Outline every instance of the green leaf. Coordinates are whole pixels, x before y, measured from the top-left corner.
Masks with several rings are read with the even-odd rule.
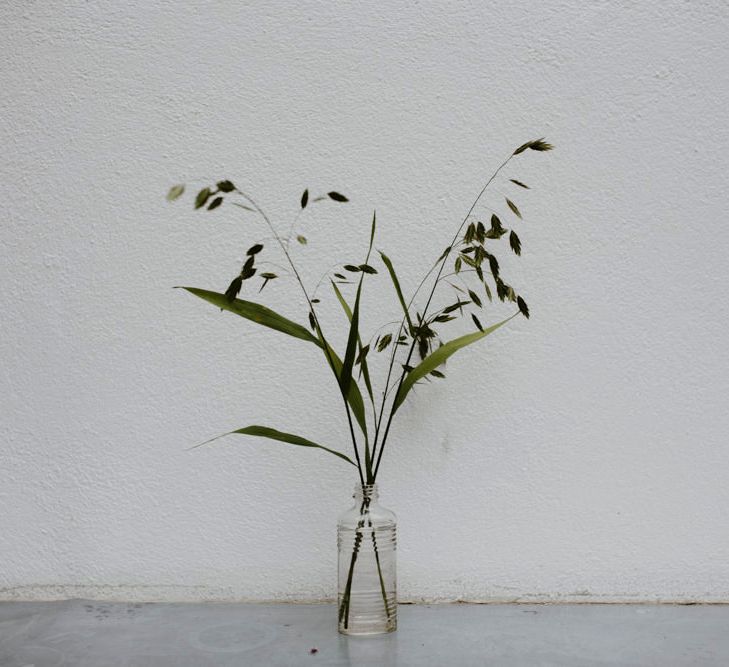
[[[388,256],[381,251],[379,251],[382,260],[388,270],[390,276],[396,292],[399,301],[405,316],[408,326],[408,330],[412,330],[412,323],[399,281],[392,263]]]
[[[196,197],[194,208],[198,209],[204,206],[211,195],[211,189],[206,187],[199,191],[198,195]]]
[[[537,151],[548,151],[553,149],[552,145],[544,141],[544,137],[540,139],[534,140],[527,142],[515,150],[513,154],[516,155],[528,149],[531,149]]]
[[[528,147],[532,150],[539,151],[548,151],[553,150],[554,146],[544,141],[544,137],[530,142]]]
[[[357,422],[366,438],[367,432],[366,418],[362,396],[359,387],[356,382],[350,382],[348,393],[346,395],[346,399],[349,404]],[[327,343],[325,348],[329,353],[327,359],[338,382],[342,372],[342,362],[334,350]],[[325,344],[322,344],[323,349]]]
[[[304,327],[280,315],[274,311],[260,304],[238,299],[228,302],[224,294],[197,288],[180,286],[180,288],[222,309],[233,313],[251,321],[287,334],[293,337],[301,339],[323,348],[322,342]]]
[[[474,304],[480,308],[482,307],[482,303],[481,300],[476,293],[472,290],[468,290],[468,293],[471,300]]]
[[[503,302],[506,297],[508,293],[508,286],[502,281],[500,277],[495,276],[495,280],[496,284],[498,298]]]
[[[257,254],[262,250],[264,246],[261,244],[255,244],[248,249],[246,253],[247,256],[251,257]]]
[[[364,347],[358,332],[358,338],[359,360],[361,364],[362,374],[364,378],[366,388],[371,400],[373,400],[373,391],[368,367],[366,357],[369,350],[369,346]],[[346,301],[340,290],[334,282],[330,281],[336,296],[351,325],[353,315],[352,311]]]
[[[471,314],[472,318],[473,321],[478,329],[482,332],[484,331],[483,327],[481,323],[478,319],[475,314]]]
[[[223,197],[219,196],[218,196],[208,205],[207,210],[213,210],[220,206],[223,202]]]
[[[244,281],[245,280],[253,276],[256,272],[254,265],[255,258],[253,256],[249,256],[244,265],[241,272],[241,275]]]
[[[345,270],[356,273],[361,271],[360,267],[355,265],[348,264],[343,267]]]
[[[367,439],[367,432],[366,417],[364,407],[364,403],[358,386],[356,382],[351,383],[346,399],[350,406],[355,418]],[[312,327],[316,332],[318,336],[318,341],[323,350],[326,358],[338,382],[341,375],[342,367],[342,361],[328,343],[324,343],[322,333],[317,327],[311,312]]]
[[[166,199],[171,202],[181,197],[185,190],[185,185],[181,184],[171,187],[167,194]]]
[[[278,278],[277,274],[270,272],[264,272],[258,275],[265,280],[259,290],[259,293],[268,283],[270,281]]]
[[[370,345],[366,345],[368,346],[361,347],[358,354],[357,358],[354,365],[361,365],[364,360],[366,364],[366,359],[370,349]]]
[[[402,404],[415,383],[446,362],[448,358],[461,349],[485,337],[505,324],[517,315],[515,314],[510,317],[481,331],[470,333],[450,341],[435,350],[428,356],[406,376],[396,396],[393,406],[393,411],[397,410]]]
[[[337,192],[333,191],[328,193],[328,196],[333,200],[339,202],[349,202],[348,198]]]
[[[521,253],[521,243],[519,238],[516,233],[512,230],[509,237],[510,246],[514,253],[519,256]]]
[[[321,449],[330,453],[346,461],[356,467],[356,465],[349,457],[342,453],[313,442],[298,435],[282,432],[272,428],[258,425],[253,425],[235,430],[216,437],[193,447],[192,449],[205,445],[218,439],[229,435],[238,434],[248,435],[266,438],[294,445]]]
[[[302,195],[301,200],[301,209],[305,209],[308,203],[309,196],[309,192],[307,188]]]
[[[494,239],[498,239],[506,233],[506,230],[504,229],[500,220],[494,213],[491,217],[491,227],[489,231],[486,235],[487,238]]]
[[[227,193],[232,192],[236,189],[233,183],[229,180],[224,180],[217,183],[217,187],[220,192]]]
[[[478,267],[478,262],[473,258],[465,254],[462,254],[460,258],[468,265],[474,268]]]
[[[460,298],[457,302],[446,307],[441,311],[446,314],[453,312],[456,310],[461,310],[463,306],[468,305],[470,301],[460,300]],[[458,290],[461,291],[463,290]]]
[[[306,245],[308,242],[307,238],[302,235],[297,235],[296,239],[298,240],[296,241],[302,245]]]
[[[511,182],[525,189],[529,189],[529,186],[518,180],[514,179],[510,179]]]
[[[480,243],[484,243],[486,236],[485,237],[486,232],[483,223],[479,221],[476,228],[476,240]]]
[[[334,369],[339,381],[341,393],[350,404],[365,437],[365,463],[369,480],[371,462],[368,454],[369,446],[367,440],[367,432],[363,401],[356,381],[352,381],[352,371],[360,338],[359,333],[359,312],[362,287],[365,273],[360,278],[355,299],[344,358],[339,369]],[[370,241],[365,263],[369,260],[373,244],[376,226],[376,215],[373,216]],[[319,334],[321,339],[321,330]]]
[[[517,305],[521,313],[528,319],[529,317],[529,309],[527,304],[521,296],[517,296]]]
[[[522,215],[517,207],[510,199],[506,198],[505,198],[507,204],[512,211],[516,214],[518,218],[522,219]]]
[[[488,258],[490,269],[492,274],[495,279],[499,276],[499,264],[497,258],[493,255],[489,253]]]
[[[330,281],[336,296],[350,323],[352,319],[352,311],[341,292],[334,281]]]
[[[388,333],[383,336],[379,341],[376,347],[377,352],[381,352],[388,347],[392,339],[392,334]]]
[[[472,242],[476,235],[476,227],[474,223],[470,223],[467,228],[466,232],[464,236],[464,242],[468,244]]]
[[[351,381],[352,370],[355,358],[359,336],[359,311],[362,287],[364,279],[364,272],[360,277],[351,318],[347,344],[343,361],[340,382],[343,395],[347,395]],[[370,245],[370,249],[367,255],[367,259],[369,258],[376,224],[376,216],[373,217]],[[357,266],[355,270],[362,271],[361,267]],[[345,266],[345,269],[352,271],[350,267]]]
[[[260,274],[260,275],[264,280],[259,290],[259,294],[263,290],[270,280],[276,279],[278,276],[274,273],[269,272],[265,272]]]
[[[523,144],[514,151],[513,155],[517,155],[528,149],[530,147],[531,141]]]
[[[367,264],[363,264],[358,267],[363,273],[372,274],[377,274],[377,272],[375,268]]]
[[[242,287],[243,279],[242,275],[239,275],[231,282],[225,293],[225,297],[229,304],[236,298],[240,292]]]
[[[435,377],[438,378],[443,379],[446,377],[445,376],[442,372],[437,370],[430,371],[430,375]]]

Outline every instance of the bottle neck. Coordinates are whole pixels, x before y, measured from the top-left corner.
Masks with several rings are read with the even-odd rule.
[[[377,502],[379,495],[377,484],[364,484],[366,485],[357,484],[355,487],[353,496],[357,502],[361,503],[366,501],[369,504]]]

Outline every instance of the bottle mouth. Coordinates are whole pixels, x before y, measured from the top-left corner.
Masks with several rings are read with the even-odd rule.
[[[378,493],[378,488],[376,484],[356,484],[354,488],[354,492],[353,497],[358,498],[368,499],[372,499],[376,497]]]

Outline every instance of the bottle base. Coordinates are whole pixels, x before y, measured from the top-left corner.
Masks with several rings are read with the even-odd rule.
[[[392,623],[385,627],[373,628],[359,628],[353,627],[347,628],[339,627],[339,633],[346,636],[365,637],[372,637],[384,635],[392,633],[397,630],[397,623]]]

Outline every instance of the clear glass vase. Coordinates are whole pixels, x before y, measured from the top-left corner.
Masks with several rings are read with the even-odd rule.
[[[377,485],[358,485],[354,492],[355,504],[340,517],[338,523],[338,610],[339,632],[349,635],[374,635],[395,631],[397,626],[396,587],[396,519],[395,514],[379,505]]]

